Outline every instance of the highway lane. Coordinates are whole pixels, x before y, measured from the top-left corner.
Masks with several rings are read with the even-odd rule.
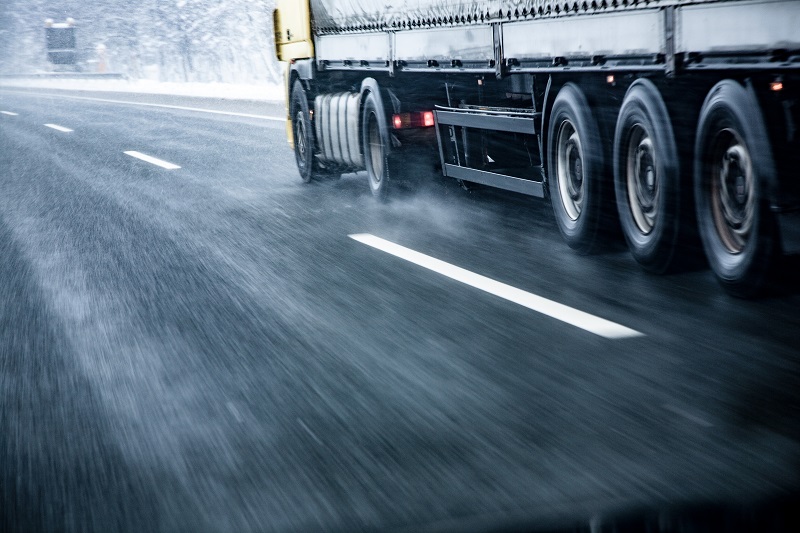
[[[488,190],[465,191],[432,175],[422,190],[382,206],[373,201],[363,175],[307,185],[300,183],[281,122],[240,115],[280,116],[272,106],[135,96],[130,101],[174,106],[152,107],[0,90],[0,122],[0,367],[2,399],[0,477],[6,529],[216,531],[405,529],[487,527],[515,523],[536,525],[557,516],[579,521],[604,512],[683,501],[753,501],[798,489],[798,290],[789,282],[773,297],[751,303],[728,298],[702,268],[662,278],[642,273],[620,245],[599,256],[577,257],[561,242],[547,203]],[[640,338],[606,339],[350,239],[352,234],[370,234],[510,286],[641,332]],[[133,150],[181,167],[169,170],[126,154]],[[174,107],[203,107],[238,114],[213,114]]]

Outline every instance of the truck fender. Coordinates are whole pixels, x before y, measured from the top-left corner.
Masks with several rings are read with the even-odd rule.
[[[382,141],[387,150],[391,151],[392,145],[390,138],[389,122],[382,96],[380,87],[375,79],[367,77],[362,82],[360,92],[360,100],[362,108],[367,96],[371,94],[375,100],[378,113],[379,126],[381,131]]]
[[[362,103],[365,96],[367,92],[374,92],[378,97],[378,102],[382,111],[384,110],[383,107],[382,98],[380,98],[380,87],[378,83],[374,78],[369,77],[362,80],[360,91]]]
[[[298,77],[305,82],[313,80],[314,76],[313,60],[309,59],[302,59],[298,60],[294,60],[291,64],[291,68],[292,72],[296,72]]]

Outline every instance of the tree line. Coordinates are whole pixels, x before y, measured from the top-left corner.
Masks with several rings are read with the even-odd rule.
[[[147,78],[170,81],[255,83],[280,80],[280,74],[274,55],[272,15],[275,0],[104,0],[100,2],[87,2],[83,0],[3,0],[0,4],[0,70],[4,73],[24,73],[48,70],[44,32],[46,18],[61,23],[69,17],[74,19],[80,68],[89,71],[100,69],[122,73],[134,79]],[[106,50],[100,52],[99,44]]]

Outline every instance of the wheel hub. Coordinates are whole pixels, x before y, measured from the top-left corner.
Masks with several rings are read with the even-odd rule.
[[[631,128],[626,160],[626,179],[629,205],[635,224],[644,235],[648,234],[653,230],[658,212],[658,206],[659,190],[655,148],[652,140],[648,133],[641,124],[636,124]]]
[[[742,152],[743,148],[738,145],[729,148],[723,157],[721,173],[723,183],[730,191],[734,206],[738,212],[746,202],[747,196],[747,179],[745,175],[745,171],[742,167],[742,160],[748,156]]]
[[[579,143],[577,139],[577,134],[573,134],[568,143],[567,150],[567,156],[569,163],[569,181],[570,197],[574,200],[579,200],[581,192],[581,187],[583,180],[583,171]]]
[[[574,221],[578,219],[582,209],[585,182],[582,155],[582,149],[579,135],[570,121],[565,120],[560,127],[557,139],[556,150],[558,184],[561,202],[569,218]]]
[[[300,154],[304,156],[306,151],[304,131],[304,127],[301,122],[297,129],[298,133],[297,145],[298,143],[298,150]]]
[[[295,141],[298,165],[300,168],[304,168],[306,164],[306,154],[307,150],[306,137],[306,131],[303,112],[301,110],[297,112],[295,119]]]
[[[719,135],[714,158],[717,162],[712,181],[712,208],[717,231],[726,248],[733,253],[739,253],[744,249],[752,226],[755,210],[754,174],[748,150],[737,133],[730,130],[723,130]]]

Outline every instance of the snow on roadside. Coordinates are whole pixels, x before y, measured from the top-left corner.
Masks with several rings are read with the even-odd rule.
[[[235,100],[284,101],[284,86],[279,83],[253,85],[218,83],[195,83],[159,82],[150,80],[88,79],[6,78],[0,80],[0,87],[14,87],[118,92],[219,98]]]

